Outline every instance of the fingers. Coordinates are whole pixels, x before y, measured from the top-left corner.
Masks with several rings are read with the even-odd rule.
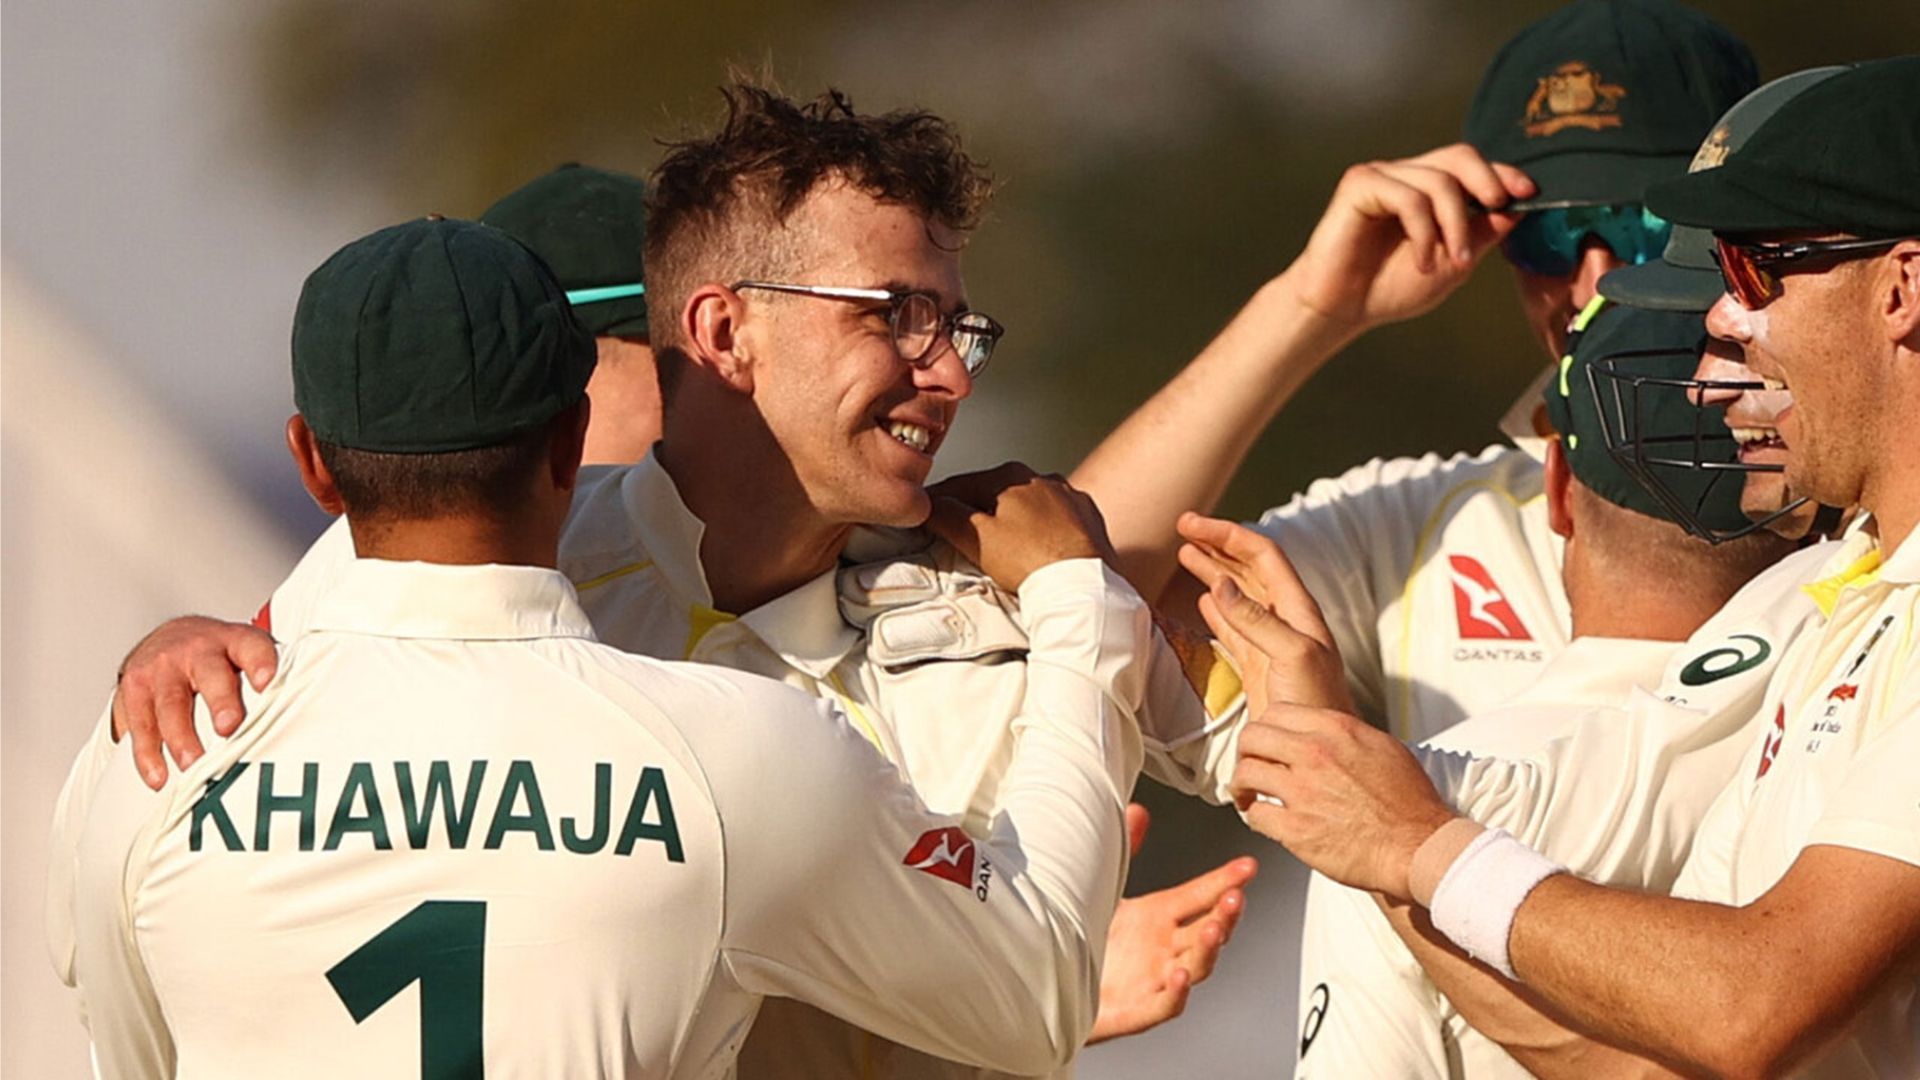
[[[1034,479],[1039,474],[1023,463],[1012,461],[988,469],[954,475],[928,487],[927,491],[937,499],[943,497],[955,500],[975,509],[991,509],[999,493],[1009,487]]]
[[[1490,211],[1501,210],[1512,200],[1528,198],[1537,193],[1537,187],[1523,171],[1511,165],[1487,161],[1472,145],[1460,141],[1405,160],[1449,173],[1477,202]]]
[[[1181,923],[1187,923],[1216,911],[1226,897],[1237,892],[1257,875],[1258,863],[1251,856],[1231,860],[1203,874],[1163,891],[1169,914]]]
[[[194,724],[194,696],[189,683],[170,679],[166,684],[157,689],[154,695],[154,709],[157,719],[159,735],[179,768],[184,770],[205,753]]]
[[[930,516],[925,524],[927,530],[956,550],[971,563],[980,564],[981,546],[975,508],[967,503],[942,493],[932,495]]]
[[[1242,593],[1230,576],[1223,576],[1201,602],[1201,614],[1216,637],[1240,656],[1240,648],[1234,639],[1243,638],[1247,647],[1284,663],[1292,663],[1312,643],[1304,634],[1283,622],[1273,611]]]
[[[204,656],[194,659],[190,675],[193,688],[205,702],[212,718],[216,732],[224,736],[236,730],[244,716],[244,706],[241,699],[238,672],[222,658]]]
[[[1129,803],[1125,810],[1125,821],[1130,855],[1137,855],[1145,838],[1150,821],[1150,815],[1145,807],[1137,803]]]
[[[1244,568],[1241,577],[1257,581],[1260,587],[1254,598],[1272,606],[1276,614],[1291,627],[1332,650],[1335,644],[1318,605],[1281,549],[1271,538],[1241,524],[1189,513],[1181,518],[1176,527],[1192,542],[1213,550],[1212,554]]]
[[[233,668],[245,672],[249,683],[255,691],[262,691],[277,671],[278,656],[276,643],[270,634],[250,625],[234,624],[228,627],[229,634],[227,657]],[[218,715],[216,711],[216,730],[219,730]],[[229,729],[220,731],[224,735],[232,733]]]
[[[1421,193],[1426,201],[1426,211],[1439,231],[1441,244],[1454,263],[1463,266],[1470,262],[1473,254],[1470,223],[1475,202],[1459,178],[1441,169],[1408,162],[1391,162],[1378,166],[1383,174]]]
[[[163,746],[151,696],[143,681],[123,677],[115,693],[112,707],[115,731],[118,736],[131,738],[135,763],[143,780],[151,789],[158,790],[165,785],[167,774]]]
[[[1436,261],[1435,254],[1443,241],[1431,201],[1425,193],[1380,169],[1376,164],[1361,181],[1364,186],[1356,193],[1354,205],[1364,215],[1375,218],[1394,218],[1399,225],[1418,270],[1424,273],[1433,271]]]

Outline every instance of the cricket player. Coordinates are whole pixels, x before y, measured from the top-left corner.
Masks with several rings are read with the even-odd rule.
[[[76,765],[57,814],[52,919],[61,974],[80,990],[99,1072],[110,1077],[496,1076],[653,1077],[726,1075],[763,996],[795,995],[925,1050],[1028,1073],[1069,1059],[1092,1023],[1101,940],[1124,874],[1121,815],[1150,628],[1148,608],[1101,560],[1097,516],[1084,496],[1047,481],[1016,485],[969,518],[988,564],[1016,576],[1035,659],[997,822],[977,837],[928,809],[832,706],[776,683],[716,668],[645,660],[600,644],[554,561],[583,446],[595,349],[540,260],[498,229],[433,217],[382,230],[344,247],[309,277],[295,315],[290,450],[315,501],[346,514],[357,557],[340,569],[239,730],[156,794],[139,785],[105,719]],[[1108,632],[1095,642],[1049,638],[1091,616]],[[913,947],[868,948],[880,914],[890,939]]]
[[[1150,597],[1160,596],[1173,571],[1178,514],[1213,508],[1261,431],[1312,374],[1362,332],[1429,312],[1466,279],[1496,244],[1511,264],[1526,320],[1552,362],[1566,355],[1566,334],[1595,298],[1598,278],[1613,268],[1659,257],[1668,227],[1642,204],[1647,182],[1680,174],[1713,121],[1757,83],[1749,50],[1718,24],[1670,0],[1576,0],[1523,29],[1491,61],[1466,118],[1466,142],[1400,161],[1368,163],[1347,170],[1301,256],[1262,289],[1212,344],[1092,453],[1072,476],[1101,506],[1130,578]],[[1361,716],[1415,742],[1515,696],[1566,645],[1570,615],[1560,575],[1560,542],[1547,519],[1537,405],[1545,371],[1501,424],[1513,442],[1470,455],[1377,460],[1325,481],[1262,516],[1259,528],[1278,541],[1326,612]]]
[[[645,183],[639,177],[569,162],[513,191],[484,211],[479,220],[511,234],[546,260],[566,292],[577,318],[595,337],[598,361],[587,392],[595,403],[594,420],[588,428],[584,464],[627,464],[641,459],[661,434],[661,402],[647,319],[644,277]]]
[[[1718,272],[1669,263],[1693,257],[1682,245],[1712,237],[1680,225],[1659,262],[1613,271],[1600,288],[1635,296],[1636,306],[1604,308],[1571,346],[1570,361],[1543,392],[1553,429],[1546,463],[1551,520],[1575,533],[1563,565],[1576,637],[1515,700],[1474,716],[1427,741],[1434,748],[1512,759],[1534,758],[1580,723],[1614,722],[1627,735],[1639,696],[1685,701],[1699,716],[1661,710],[1668,725],[1645,730],[1670,742],[1634,756],[1596,755],[1595,770],[1625,759],[1652,763],[1615,785],[1586,786],[1608,804],[1586,804],[1525,821],[1526,841],[1596,882],[1668,892],[1708,804],[1731,780],[1778,649],[1815,610],[1797,586],[1807,571],[1789,567],[1766,574],[1776,588],[1741,588],[1753,573],[1786,553],[1786,540],[1755,530],[1755,521],[1806,531],[1807,521],[1747,496],[1749,485],[1778,493],[1777,473],[1738,471],[1735,438],[1724,423],[1701,424],[1685,385],[1697,368],[1724,375],[1739,367],[1737,347],[1705,338],[1702,315],[1721,290]],[[1529,1074],[1495,1042],[1466,1022],[1432,983],[1371,896],[1316,874],[1309,880],[1299,996],[1306,1003],[1296,1076],[1522,1077]],[[1690,169],[1718,168],[1784,101],[1844,68],[1828,66],[1774,80],[1746,97],[1716,123]],[[1699,461],[1704,468],[1657,468],[1665,459]],[[1555,484],[1556,470],[1573,474],[1568,484]]]
[[[713,663],[778,679],[840,705],[931,806],[984,828],[996,819],[1021,700],[1034,663],[1012,580],[978,564],[967,510],[1031,475],[1016,467],[924,487],[935,452],[1001,334],[997,323],[967,306],[958,255],[988,186],[945,123],[926,113],[858,114],[838,95],[804,107],[757,88],[735,87],[721,131],[673,150],[651,178],[646,241],[650,327],[666,403],[663,439],[638,465],[585,472],[558,558],[603,641],[645,655]],[[1132,975],[1102,990],[1102,1035],[1142,1029],[1179,1012],[1191,984],[1205,977],[1241,908],[1252,862],[1239,859],[1190,884],[1133,902],[1153,904],[1111,966]],[[1150,769],[1223,801],[1241,695],[1230,667],[1212,668],[1205,702],[1191,688],[1178,657],[1156,637],[1142,709]],[[945,1075],[946,1066],[911,1049],[885,1044],[817,1012],[778,1002],[763,1010],[741,1066],[748,1075]],[[249,672],[272,665],[271,647],[238,631],[189,623],[165,629],[128,662],[119,706],[137,737],[154,725],[140,690],[173,675],[162,701],[206,693],[219,730],[241,712],[218,683],[233,652]],[[297,635],[351,552],[337,525],[274,594],[269,611],[274,634]],[[856,524],[907,526],[925,520],[947,543],[903,547],[899,535],[856,531]],[[1095,646],[1108,631],[1091,608],[1082,622],[1063,615],[1058,632]],[[211,637],[214,647],[168,649],[184,635]],[[195,750],[170,719],[171,745]],[[955,717],[955,701],[975,706],[964,722]]]
[[[1707,315],[1708,331],[1739,346],[1768,387],[1792,391],[1792,404],[1777,417],[1789,485],[1828,505],[1860,504],[1873,515],[1806,585],[1819,613],[1784,649],[1735,779],[1710,808],[1670,897],[1614,889],[1581,879],[1503,831],[1486,829],[1442,804],[1408,750],[1342,713],[1274,703],[1242,732],[1239,784],[1252,824],[1334,878],[1425,909],[1436,932],[1545,1003],[1536,1023],[1565,1025],[1509,1047],[1528,1068],[1547,1076],[1689,1072],[1739,1076],[1920,1076],[1920,801],[1915,801],[1912,763],[1920,750],[1920,674],[1913,655],[1916,590],[1911,545],[1920,479],[1908,459],[1905,434],[1920,412],[1920,200],[1910,180],[1920,169],[1920,57],[1865,63],[1815,85],[1784,105],[1725,165],[1653,188],[1650,203],[1670,219],[1712,230],[1727,292]],[[1427,968],[1470,1022],[1526,1006],[1482,969],[1459,963]],[[1502,771],[1497,763],[1427,765],[1475,819],[1491,816],[1472,785]],[[1499,777],[1520,806],[1577,772],[1522,764]],[[1243,633],[1283,648],[1277,617]],[[1213,608],[1243,622],[1245,604]]]

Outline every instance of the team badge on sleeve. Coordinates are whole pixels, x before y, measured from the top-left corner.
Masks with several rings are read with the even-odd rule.
[[[973,839],[961,828],[951,826],[925,832],[915,843],[903,860],[904,865],[920,870],[969,889],[974,888],[975,849]]]

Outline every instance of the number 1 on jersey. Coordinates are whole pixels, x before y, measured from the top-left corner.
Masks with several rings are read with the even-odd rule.
[[[486,903],[481,901],[424,901],[327,971],[326,977],[357,1025],[416,980],[420,982],[421,1072],[422,1080],[481,1080],[484,1075],[482,1036]]]

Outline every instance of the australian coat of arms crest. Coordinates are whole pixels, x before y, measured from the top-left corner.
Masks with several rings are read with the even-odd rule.
[[[1618,101],[1627,95],[1625,87],[1604,82],[1602,76],[1585,62],[1573,61],[1561,65],[1540,80],[1527,102],[1523,124],[1527,137],[1545,137],[1571,127],[1598,130],[1621,126],[1622,120],[1618,113]]]

